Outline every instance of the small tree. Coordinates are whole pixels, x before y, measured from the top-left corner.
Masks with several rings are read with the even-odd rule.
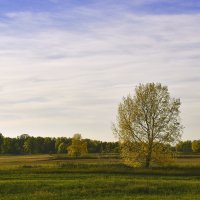
[[[87,143],[82,139],[81,134],[75,134],[72,139],[72,143],[67,149],[68,151],[68,155],[77,157],[87,153],[88,152],[87,147]]]
[[[194,140],[192,143],[192,148],[193,152],[200,152],[200,140]]]
[[[167,87],[163,86],[159,83],[149,83],[147,84],[140,84],[135,90],[135,95],[129,95],[123,98],[122,102],[119,104],[117,120],[116,124],[113,125],[113,131],[119,139],[121,147],[121,154],[124,159],[125,163],[132,166],[141,166],[150,167],[151,163],[154,162],[159,163],[164,161],[170,157],[170,150],[169,146],[180,138],[180,133],[183,127],[180,125],[179,110],[181,104],[179,99],[171,98]]]
[[[66,153],[67,152],[67,148],[65,143],[64,142],[60,143],[60,145],[58,147],[58,153]]]

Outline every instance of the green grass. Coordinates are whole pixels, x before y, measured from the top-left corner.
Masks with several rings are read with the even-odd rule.
[[[63,200],[92,199],[103,200],[110,199],[114,200],[121,199],[162,199],[166,200],[181,199],[200,199],[200,157],[190,158],[186,157],[178,158],[171,165],[167,164],[162,167],[155,167],[151,169],[134,169],[124,165],[117,155],[110,156],[106,155],[90,155],[77,159],[71,158],[61,155],[57,156],[51,155],[35,155],[33,156],[0,156],[0,200],[28,199],[33,200],[42,200],[46,199],[51,200]]]

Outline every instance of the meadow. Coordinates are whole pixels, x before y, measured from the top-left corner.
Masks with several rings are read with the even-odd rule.
[[[13,156],[0,156],[0,200],[12,200],[16,199],[24,200],[28,199],[33,200],[65,200],[90,199],[105,200],[109,199],[113,200],[120,199],[161,199],[165,200],[182,199],[200,199],[200,156],[181,156],[175,159],[173,163],[160,167],[154,167],[150,169],[138,169],[125,166],[118,155],[102,155],[95,154],[82,157],[77,159],[68,157],[64,155],[35,155]]]

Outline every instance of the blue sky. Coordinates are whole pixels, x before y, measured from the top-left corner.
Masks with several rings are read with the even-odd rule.
[[[82,7],[80,6],[88,7],[106,9],[117,7],[126,8],[127,10],[139,13],[165,14],[190,13],[198,13],[200,10],[200,2],[197,0],[192,0],[188,1],[184,0],[152,0],[146,1],[148,0],[137,0],[133,1],[129,0],[108,0],[104,1],[90,0],[33,0],[17,0],[19,1],[13,0],[0,0],[0,10],[2,13],[9,12],[28,12],[26,11],[33,12],[52,12],[68,11],[77,7]]]
[[[133,91],[137,84],[149,82],[159,82],[168,86],[172,96],[180,97],[182,102],[182,116],[184,128],[183,139],[199,139],[200,127],[199,123],[200,115],[200,35],[200,1],[168,0],[137,0],[133,1],[127,0],[108,0],[104,1],[84,0],[33,0],[0,0],[0,70],[1,74],[0,85],[1,96],[0,101],[0,110],[1,132],[5,135],[14,137],[23,133],[27,133],[31,135],[54,136],[71,136],[78,131],[85,137],[102,140],[114,140],[111,128],[111,122],[115,121],[118,104],[124,96]]]

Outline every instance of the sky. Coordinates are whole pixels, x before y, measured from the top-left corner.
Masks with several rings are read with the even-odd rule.
[[[134,92],[134,88],[140,83],[159,82],[167,86],[172,97],[181,98],[181,116],[184,127],[182,139],[200,139],[200,14],[200,0],[194,0],[95,0],[0,0],[0,117],[0,131],[4,136],[15,137],[25,133],[33,136],[72,137],[74,133],[81,133],[84,138],[88,138],[106,141],[116,141],[111,129],[111,125],[116,119],[117,109],[122,97]]]

